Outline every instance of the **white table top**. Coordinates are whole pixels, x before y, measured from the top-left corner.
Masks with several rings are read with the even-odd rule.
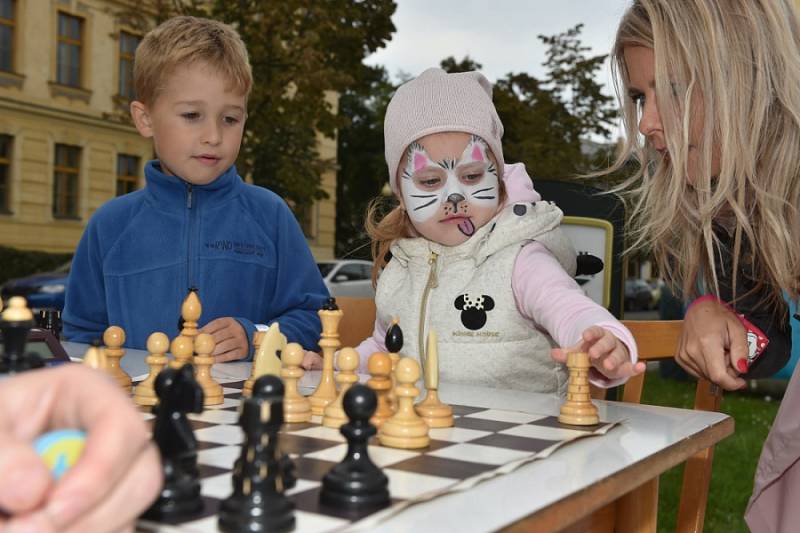
[[[621,423],[606,435],[579,440],[561,448],[545,460],[535,461],[512,472],[484,482],[464,492],[456,493],[412,506],[370,531],[393,532],[446,531],[457,530],[462,532],[495,530],[530,515],[574,494],[688,442],[696,441],[701,434],[724,425],[730,431],[733,421],[725,414],[719,413],[601,401],[595,401],[602,421]],[[441,399],[447,403],[518,411],[557,416],[562,400],[556,395],[552,395],[442,383],[439,390]],[[147,373],[143,351],[128,350],[121,365],[133,378]],[[228,363],[214,366],[212,372],[215,377],[246,378],[250,371],[250,363]],[[305,392],[311,392],[320,378],[318,372],[307,372],[298,385]],[[65,347],[71,356],[81,356],[86,346],[67,342]]]

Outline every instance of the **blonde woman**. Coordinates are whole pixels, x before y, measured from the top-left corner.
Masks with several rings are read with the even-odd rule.
[[[784,365],[790,349],[788,315],[783,293],[797,299],[800,249],[800,32],[791,0],[636,0],[621,20],[612,57],[621,94],[627,142],[614,170],[633,157],[641,163],[640,171],[623,186],[632,194],[637,246],[650,246],[663,275],[690,300],[706,292],[688,311],[677,359],[688,372],[711,380],[730,390],[744,386],[741,374],[769,374]],[[795,372],[761,457],[746,519],[753,531],[786,531],[800,520],[800,506],[783,505],[791,484],[800,489],[800,470],[792,467],[800,456],[800,431],[796,422],[800,405],[800,379]],[[763,339],[748,350],[748,332],[755,331],[769,341],[765,349]]]

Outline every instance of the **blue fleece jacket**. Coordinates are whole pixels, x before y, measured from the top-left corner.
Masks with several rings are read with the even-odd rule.
[[[146,188],[108,201],[91,218],[78,246],[71,268],[63,317],[63,332],[66,340],[88,342],[101,337],[108,325],[120,325],[126,332],[126,347],[144,349],[148,335],[160,330],[172,338],[177,335],[181,305],[190,287],[196,287],[202,304],[201,326],[218,317],[233,317],[245,328],[251,348],[254,323],[269,324],[277,321],[290,342],[298,342],[308,349],[316,349],[321,327],[317,313],[328,293],[299,226],[285,202],[270,190],[244,183],[233,166],[208,185],[192,185],[177,177],[164,174],[158,161],[149,161],[145,168]]]

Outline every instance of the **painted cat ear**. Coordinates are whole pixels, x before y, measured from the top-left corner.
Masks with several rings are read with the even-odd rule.
[[[436,165],[429,157],[427,153],[421,145],[415,142],[409,145],[407,154],[408,156],[408,164],[407,169],[411,175],[412,174],[428,166]]]
[[[462,161],[468,160],[480,162],[486,162],[488,159],[487,153],[488,147],[483,139],[477,136],[473,135],[469,143],[462,154]]]

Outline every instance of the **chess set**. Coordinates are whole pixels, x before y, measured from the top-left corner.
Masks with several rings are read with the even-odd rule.
[[[191,291],[182,305],[183,331],[170,343],[165,334],[153,333],[147,342],[149,374],[143,381],[133,382],[119,366],[125,339],[123,329],[113,326],[106,331],[101,345],[88,348],[83,363],[109,373],[140,407],[161,452],[166,481],[161,495],[138,524],[141,529],[153,531],[293,531],[369,530],[412,505],[467,488],[547,456],[561,446],[576,439],[607,433],[615,424],[600,423],[588,393],[588,361],[585,355],[570,354],[570,392],[559,417],[462,405],[446,405],[438,399],[438,362],[435,333],[429,336],[422,370],[415,359],[402,357],[402,331],[396,322],[387,330],[387,353],[372,354],[368,362],[370,379],[359,385],[357,351],[339,346],[337,329],[342,313],[331,298],[321,310],[323,371],[315,392],[305,397],[298,386],[304,352],[299,345],[288,343],[276,323],[253,339],[256,353],[248,380],[212,377],[214,339],[197,331],[201,308],[197,294]],[[415,405],[419,391],[415,385],[423,373],[426,396]],[[11,323],[4,312],[2,325]]]

